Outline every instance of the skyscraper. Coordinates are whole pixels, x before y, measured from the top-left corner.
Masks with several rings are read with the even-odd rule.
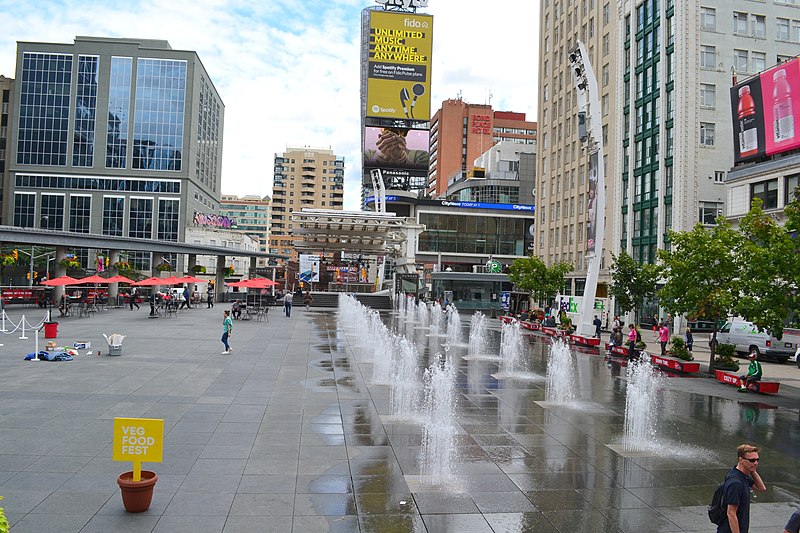
[[[222,195],[220,203],[219,214],[236,220],[236,231],[249,235],[259,241],[261,252],[269,252],[269,229],[271,200],[269,196],[259,197],[261,196],[247,195],[241,197],[233,195]],[[266,266],[266,258],[259,258],[256,265],[260,267]]]
[[[18,42],[17,69],[13,98],[15,114],[10,138],[9,179],[4,209],[6,222],[16,226],[182,242],[184,228],[197,212],[217,212],[219,201],[224,106],[196,52],[173,50],[168,42],[159,40],[76,37],[73,44]],[[137,269],[150,269],[150,253],[132,253],[129,259]]]
[[[293,211],[307,208],[343,210],[344,172],[345,161],[343,157],[336,156],[332,150],[297,147],[287,147],[284,153],[274,155],[274,175],[272,207],[270,229],[271,240],[282,241],[281,250],[286,246],[286,237],[291,236],[292,228],[291,215]]]

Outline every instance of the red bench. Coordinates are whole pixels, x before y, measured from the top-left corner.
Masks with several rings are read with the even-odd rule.
[[[541,332],[549,336],[556,337],[561,337],[564,335],[564,331],[554,327],[548,327],[542,326],[541,328]]]
[[[651,355],[651,362],[655,365],[677,371],[687,373],[699,372],[700,366],[698,362],[688,361],[671,357],[663,357],[659,355]]]
[[[508,316],[507,316],[504,315],[499,317],[500,321],[504,323],[510,323],[514,321],[515,319],[514,317]]]
[[[574,334],[570,334],[569,339],[570,343],[584,346],[595,347],[599,348],[600,344],[600,338],[588,337]]]
[[[760,393],[773,394],[778,394],[780,383],[775,381],[758,381],[750,383],[747,387],[749,390]],[[739,375],[721,370],[715,370],[716,379],[721,382],[739,387]]]
[[[614,355],[622,356],[623,357],[627,357],[629,350],[628,346],[613,346],[609,343],[605,343],[606,351]],[[641,351],[636,349],[634,351],[636,357],[640,355]]]
[[[541,324],[539,323],[535,323],[523,321],[522,323],[521,321],[521,327],[528,330],[535,331],[540,331],[541,329]]]

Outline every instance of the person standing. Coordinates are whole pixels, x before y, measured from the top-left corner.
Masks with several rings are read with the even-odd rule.
[[[638,338],[638,333],[633,323],[629,324],[628,344],[629,348],[628,353],[628,358],[633,359],[635,355],[635,346],[637,342]]]
[[[602,323],[600,317],[599,319],[597,315],[594,315],[593,324],[595,328],[595,338],[596,338],[600,339],[601,335],[601,329]]]
[[[662,357],[666,355],[666,349],[669,339],[669,330],[664,323],[659,323],[657,332],[658,340],[661,346],[661,355]]]
[[[292,293],[287,291],[286,295],[284,297],[284,308],[286,318],[291,316],[291,312],[293,297]]]
[[[670,336],[673,333],[674,329],[674,320],[671,314],[668,313],[666,317],[664,325],[667,327]]]
[[[232,350],[230,346],[228,341],[231,336],[232,332],[232,321],[229,310],[224,310],[223,328],[223,332],[221,340],[224,345],[224,350],[221,354],[223,355],[230,354]]]
[[[184,285],[183,292],[183,300],[181,303],[180,309],[187,308],[191,308],[191,295],[190,290],[187,283],[187,285]]]
[[[305,295],[303,297],[303,302],[305,306],[306,311],[310,311],[310,306],[313,302],[314,301],[312,296],[310,293],[310,291],[306,291]]]
[[[737,449],[737,465],[728,472],[725,477],[722,502],[726,510],[727,519],[717,527],[717,533],[748,533],[750,520],[750,488],[760,492],[766,491],[765,485],[757,470],[760,460],[758,447],[748,444],[742,444]]]
[[[207,289],[207,308],[210,308],[209,309],[214,307],[214,285],[211,283],[209,283]]]
[[[138,289],[134,287],[130,290],[129,295],[129,304],[130,310],[133,310],[134,306],[135,306],[137,310],[141,308],[140,307],[136,301],[136,299],[138,296]]]
[[[693,335],[691,329],[687,327],[686,330],[685,336],[685,340],[687,348],[690,353],[693,351]]]

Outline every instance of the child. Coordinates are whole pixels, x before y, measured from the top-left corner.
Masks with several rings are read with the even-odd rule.
[[[693,351],[693,337],[691,329],[687,327],[686,329],[685,338],[686,345],[690,353]]]

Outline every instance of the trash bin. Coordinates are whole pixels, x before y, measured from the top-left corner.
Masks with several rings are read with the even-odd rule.
[[[53,339],[57,338],[58,328],[58,322],[44,322],[45,339]]]
[[[108,354],[110,356],[122,356],[122,342],[125,337],[124,335],[119,334],[115,334],[109,335],[103,334],[103,335],[107,341],[109,349]]]

